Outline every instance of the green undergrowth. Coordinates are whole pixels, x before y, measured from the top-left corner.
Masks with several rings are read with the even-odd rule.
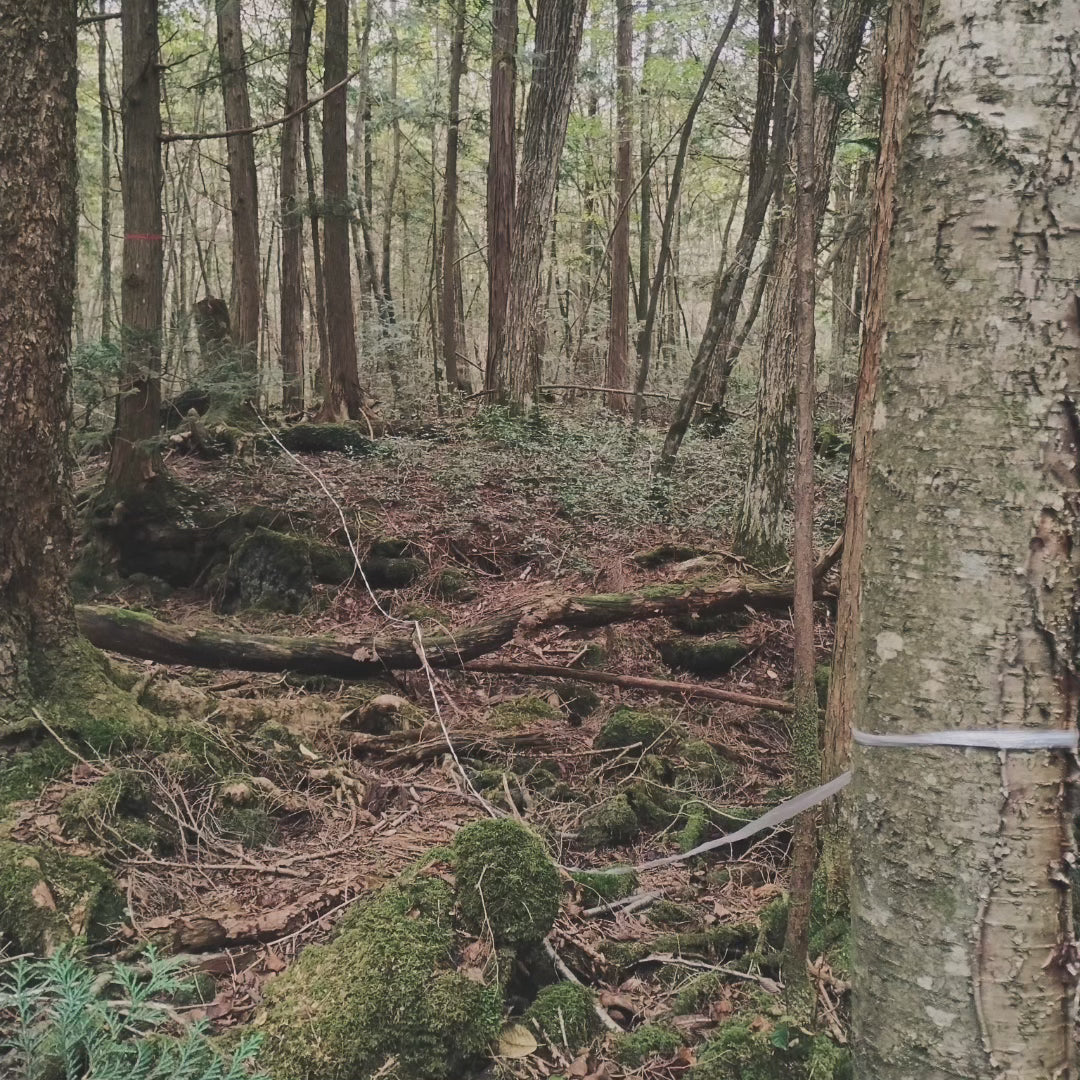
[[[595,1009],[595,998],[591,990],[581,984],[570,982],[561,982],[542,989],[525,1014],[525,1020],[547,1039],[559,1047],[575,1053],[600,1031],[600,1024]]]

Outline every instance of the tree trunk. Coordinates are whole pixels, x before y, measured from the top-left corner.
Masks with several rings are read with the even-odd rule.
[[[784,489],[792,439],[794,395],[794,324],[795,229],[787,218],[781,224],[780,252],[767,307],[755,417],[755,434],[750,467],[736,528],[736,545],[740,551],[765,563],[784,556],[783,529]],[[847,0],[835,8],[820,72],[829,77],[830,93],[818,95],[815,120],[816,200],[816,229],[819,236],[827,200],[843,99],[859,52],[871,4],[869,0]]]
[[[698,400],[704,389],[715,354],[720,351],[722,364],[726,362],[753,258],[775,188],[783,183],[781,172],[786,158],[788,97],[785,80],[794,67],[794,50],[786,49],[784,69],[777,74],[773,0],[758,0],[758,56],[757,93],[751,134],[747,184],[747,201],[739,237],[733,257],[717,276],[713,290],[708,321],[665,440],[658,468],[663,474],[669,471],[690,423]],[[769,150],[770,125],[773,130],[771,156]],[[645,385],[639,371],[639,389]]]
[[[304,373],[303,300],[303,210],[298,195],[300,178],[299,163],[302,123],[301,116],[294,116],[283,124],[281,150],[281,174],[279,184],[281,223],[281,265],[280,306],[283,407],[286,414],[301,411],[304,407],[305,378]],[[288,75],[284,108],[287,115],[300,108],[307,99],[307,66],[314,12],[313,0],[292,0]]]
[[[102,302],[101,321],[101,342],[106,343],[110,342],[112,327],[112,261],[111,233],[112,225],[111,200],[111,137],[112,121],[108,91],[107,64],[108,23],[103,20],[98,24],[97,61],[99,112],[101,130],[100,161],[101,202],[100,211],[101,244],[100,285]],[[99,16],[106,14],[106,0],[99,0]]]
[[[889,270],[888,331],[874,416],[855,666],[857,711],[866,732],[901,735],[946,729],[1075,732],[1077,719],[1076,538],[1080,525],[1076,267],[1080,264],[1080,194],[1072,166],[1080,151],[1075,100],[1080,7],[1057,0],[1034,10],[1026,0],[939,0],[927,6],[899,176],[895,236]],[[1073,1075],[1075,969],[1068,867],[1072,860],[1069,759],[1059,751],[855,747],[853,754],[853,1026],[856,1075],[884,1080],[989,1077],[1028,1080]]]
[[[521,179],[513,228],[511,268],[505,324],[496,341],[494,362],[496,398],[521,412],[533,388],[535,325],[540,313],[542,264],[569,115],[577,57],[582,37],[585,0],[540,0],[537,9],[534,71],[527,101],[522,150]]]
[[[116,420],[106,481],[107,497],[118,499],[142,490],[156,475],[161,457],[157,443],[161,400],[160,377],[163,303],[162,223],[161,198],[162,184],[160,94],[157,0],[127,0],[122,9],[123,79],[122,106],[123,138],[122,183],[124,218],[123,268],[121,295],[121,339],[123,355]]]
[[[258,199],[253,134],[230,135],[227,141],[232,233],[232,298],[231,303],[233,338],[240,369],[253,376],[257,371],[260,312]],[[241,22],[241,0],[217,0],[217,36],[226,129],[240,130],[252,127]],[[248,391],[252,397],[256,388],[253,384]]]
[[[651,277],[651,228],[652,206],[651,175],[653,152],[652,146],[648,79],[654,34],[653,19],[655,0],[646,0],[646,23],[644,33],[642,75],[639,91],[640,147],[639,153],[640,189],[639,249],[638,254],[638,285],[635,297],[635,313],[637,322],[643,322],[647,314],[649,298],[647,285]]]
[[[796,245],[797,458],[794,482],[795,502],[793,561],[794,575],[794,690],[795,714],[792,729],[796,790],[807,790],[820,783],[819,709],[815,678],[814,583],[813,579],[814,457],[815,351],[815,274],[814,49],[814,0],[797,0],[795,30],[797,61],[796,187],[795,215]],[[814,998],[809,982],[807,966],[812,890],[817,858],[817,811],[809,810],[798,817],[794,830],[789,909],[783,952],[783,967],[788,1005],[797,1015],[810,1020]]]
[[[460,392],[470,395],[471,389],[467,377],[459,374],[458,359],[465,351],[463,328],[458,312],[459,288],[457,227],[458,177],[458,154],[460,115],[460,86],[464,65],[464,50],[466,7],[465,0],[453,0],[454,19],[449,64],[449,103],[446,154],[444,169],[444,192],[442,220],[441,326],[442,330],[442,353],[447,389],[452,394]]]
[[[632,152],[633,125],[631,111],[633,72],[633,4],[632,0],[616,0],[616,66],[617,142],[615,175],[616,219],[612,239],[610,309],[605,385],[617,389],[627,389],[628,381],[629,299],[630,277],[630,204],[633,197]],[[627,412],[628,399],[622,395],[608,395],[607,405],[613,412]]]
[[[904,136],[904,127],[917,53],[922,0],[905,0],[892,6],[885,45],[878,163],[876,167],[872,214],[869,231],[867,274],[863,286],[865,320],[856,393],[844,532],[845,543],[841,572],[834,647],[825,724],[823,774],[827,781],[849,768],[851,734],[855,709],[855,644],[861,598],[861,572],[867,525],[866,516],[871,442],[885,330],[885,310],[889,249],[893,229],[895,189]],[[826,807],[825,864],[832,890],[846,893],[850,850],[847,833],[833,807]]]
[[[391,114],[392,147],[390,173],[387,189],[381,248],[381,293],[383,306],[384,322],[389,325],[396,321],[391,274],[391,261],[394,212],[401,165],[401,150],[402,136],[398,105],[399,48],[395,22],[397,15],[396,3],[392,0],[389,7],[389,31],[391,36],[390,53],[390,78],[389,103]]]
[[[518,0],[492,0],[492,50],[490,96],[490,124],[487,181],[488,305],[487,359],[485,370],[485,390],[497,390],[496,346],[504,327],[510,278],[516,171],[515,134],[516,51],[518,27]]]
[[[67,444],[70,380],[68,363],[75,282],[76,195],[76,7],[67,0],[0,0],[0,116],[0,190],[0,231],[4,254],[0,261],[0,339],[0,577],[0,718],[15,721],[22,702],[37,695],[37,679],[49,674],[49,661],[75,637],[74,615],[67,586],[72,530],[69,480],[72,466]]]
[[[312,262],[315,298],[315,309],[312,321],[315,325],[319,344],[319,365],[315,380],[315,390],[323,395],[329,383],[329,346],[326,319],[324,268],[320,230],[321,215],[319,211],[316,189],[314,163],[311,141],[310,109],[302,114],[302,137],[312,249]]]
[[[328,380],[323,389],[323,403],[319,416],[325,420],[360,419],[364,405],[359,380],[349,247],[349,221],[351,214],[348,192],[347,104],[346,87],[325,98],[323,105],[323,191],[324,284],[329,356]],[[324,84],[327,89],[346,78],[349,41],[349,0],[326,0]]]

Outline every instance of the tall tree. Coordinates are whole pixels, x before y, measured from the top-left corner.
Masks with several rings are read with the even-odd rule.
[[[795,319],[795,230],[793,221],[783,220],[777,262],[767,303],[755,415],[755,428],[751,462],[736,527],[736,542],[739,549],[765,562],[784,556],[782,519],[785,481],[792,442],[795,385],[793,344]],[[830,92],[818,95],[815,115],[816,216],[818,236],[827,203],[840,120],[850,77],[860,50],[871,5],[870,0],[845,0],[833,8],[820,72]]]
[[[866,733],[905,736],[945,729],[1075,734],[1077,702],[1076,538],[1080,531],[1080,439],[1076,268],[1080,261],[1080,195],[1072,166],[1080,152],[1074,63],[1080,44],[1080,6],[1060,0],[1033,7],[1025,0],[942,0],[926,6],[901,165],[889,274],[886,338],[873,426],[856,662],[858,716]],[[1075,961],[1068,868],[1072,859],[1071,763],[1063,753],[909,746],[895,749],[856,745],[853,754],[853,864],[854,1046],[856,1074],[878,1079],[996,1076],[1022,1080],[1073,1074]]]
[[[360,419],[364,410],[359,379],[349,249],[349,223],[351,212],[348,183],[347,102],[346,87],[342,87],[325,98],[323,105],[323,206],[324,284],[329,355],[329,368],[320,415],[325,419]],[[327,90],[346,79],[349,42],[349,0],[326,0],[324,83]]]
[[[521,176],[516,198],[510,277],[505,323],[496,341],[493,367],[495,398],[521,411],[536,384],[535,341],[536,320],[540,317],[541,271],[570,109],[577,56],[580,48],[586,0],[540,0],[537,7],[533,76],[528,96],[522,145]]]
[[[279,190],[281,221],[280,315],[283,406],[287,413],[303,410],[305,388],[303,334],[303,219],[302,204],[299,198],[302,119],[300,115],[292,115],[303,106],[307,96],[307,66],[314,12],[314,0],[291,0],[289,60],[285,102],[286,119],[282,132]]]
[[[121,107],[123,130],[122,188],[124,219],[123,272],[121,291],[121,341],[123,357],[115,426],[106,481],[106,494],[111,498],[122,498],[144,488],[155,476],[159,467],[158,433],[161,398],[160,377],[163,300],[163,227],[161,203],[162,179],[158,0],[126,0],[122,7],[123,86]]]
[[[68,446],[71,378],[68,360],[72,325],[77,219],[76,190],[76,93],[77,73],[76,6],[68,0],[0,0],[0,191],[0,242],[4,254],[0,261],[0,398],[0,725],[35,723],[33,708],[43,709],[57,726],[72,726],[85,700],[106,723],[112,704],[101,670],[78,640],[68,581],[72,542],[71,459]]]
[[[485,369],[485,390],[496,389],[496,347],[504,326],[509,288],[514,213],[516,164],[515,143],[515,103],[518,14],[517,0],[492,0],[492,50],[490,92],[490,120],[487,177],[488,309],[487,359]]]
[[[240,367],[252,374],[257,368],[260,313],[261,313],[257,178],[248,85],[242,34],[241,0],[217,0],[217,35],[225,120],[227,130],[241,132],[227,138],[232,237],[232,276],[231,327]]]
[[[453,0],[453,24],[449,63],[449,102],[444,180],[444,194],[442,214],[441,326],[442,332],[442,356],[447,387],[450,392],[472,393],[467,377],[459,372],[458,361],[464,354],[463,326],[459,317],[460,277],[458,258],[458,158],[460,115],[460,86],[465,63],[466,0]]]
[[[108,90],[108,23],[105,19],[106,11],[106,0],[99,0],[99,14],[97,50],[97,68],[100,124],[101,128],[100,167],[101,199],[100,213],[101,243],[101,339],[104,344],[110,341],[112,325],[112,253],[111,240],[112,218],[111,181],[111,143],[112,120]]]
[[[616,0],[616,75],[617,139],[615,173],[616,220],[612,238],[610,311],[605,384],[614,389],[628,389],[629,300],[630,278],[630,203],[633,197],[632,154],[633,124],[631,110],[633,87],[633,0]],[[622,394],[610,394],[606,404],[616,412],[627,412],[628,398]]]

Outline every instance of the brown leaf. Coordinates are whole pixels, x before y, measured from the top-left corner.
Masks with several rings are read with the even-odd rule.
[[[287,967],[287,963],[281,955],[273,950],[268,950],[264,960],[264,966],[267,971],[272,972],[279,972],[283,970]]]
[[[526,1026],[520,1024],[510,1024],[503,1029],[498,1041],[498,1051],[499,1055],[507,1058],[516,1059],[527,1057],[538,1049],[538,1044],[536,1039]]]

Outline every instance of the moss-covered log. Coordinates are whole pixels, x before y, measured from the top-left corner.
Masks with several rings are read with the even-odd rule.
[[[109,607],[80,606],[77,610],[80,631],[98,647],[126,655],[175,664],[260,671],[292,671],[351,679],[371,677],[387,670],[411,670],[423,666],[412,634],[375,636],[355,643],[323,637],[297,638],[281,636],[247,635],[169,625],[144,614]],[[498,650],[523,632],[557,626],[584,628],[665,617],[694,610],[707,614],[750,606],[759,611],[785,609],[793,597],[789,585],[749,585],[737,578],[717,585],[672,584],[624,594],[586,594],[549,597],[505,612],[473,626],[424,638],[424,652],[433,667],[452,667]]]

